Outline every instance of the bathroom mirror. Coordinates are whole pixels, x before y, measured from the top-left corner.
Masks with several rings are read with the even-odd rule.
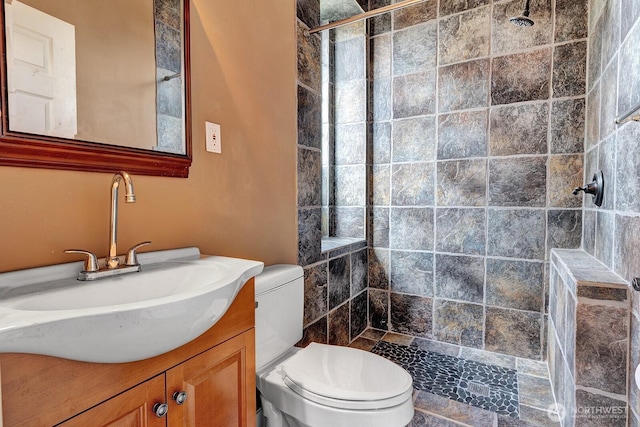
[[[1,97],[0,165],[106,172],[121,170],[138,174],[186,177],[191,163],[190,83],[189,64],[189,0],[3,0],[0,15],[4,24],[2,32]]]

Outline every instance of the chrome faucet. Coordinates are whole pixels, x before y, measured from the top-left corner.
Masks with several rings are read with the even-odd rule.
[[[143,242],[135,245],[127,251],[124,265],[120,265],[120,258],[117,253],[117,228],[118,206],[118,190],[121,182],[124,181],[125,189],[125,203],[135,203],[136,199],[134,191],[133,183],[129,174],[123,171],[120,171],[114,174],[111,183],[111,200],[110,223],[109,246],[108,256],[103,260],[98,260],[96,255],[88,251],[77,249],[68,249],[63,252],[68,253],[80,253],[87,256],[83,269],[78,276],[78,280],[94,280],[103,277],[127,273],[140,271],[140,266],[138,262],[136,250],[141,247],[150,244],[150,241]]]

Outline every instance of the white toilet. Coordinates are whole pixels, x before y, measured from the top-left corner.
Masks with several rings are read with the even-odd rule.
[[[293,347],[302,337],[304,280],[302,267],[292,265],[275,265],[264,268],[263,272],[255,278],[256,291],[256,353],[257,383],[267,427],[383,427],[406,426],[413,417],[412,378],[404,369],[377,355],[358,349],[313,343],[303,349]]]

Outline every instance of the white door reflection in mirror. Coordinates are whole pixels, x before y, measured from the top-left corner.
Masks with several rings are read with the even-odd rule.
[[[77,132],[76,75],[75,27],[70,24],[17,1],[5,1],[5,17],[7,53],[9,118],[10,129],[15,131],[68,138],[74,138]]]

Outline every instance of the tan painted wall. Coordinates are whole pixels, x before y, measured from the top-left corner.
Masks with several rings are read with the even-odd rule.
[[[192,53],[193,163],[188,179],[133,176],[138,202],[126,205],[121,194],[120,206],[119,253],[138,241],[153,240],[153,245],[147,250],[154,250],[195,245],[204,253],[259,259],[267,263],[296,263],[297,256],[296,171],[296,85],[295,2],[276,0],[191,0]],[[0,272],[79,259],[61,252],[66,248],[83,248],[104,256],[108,249],[109,197],[110,174],[0,167]],[[204,120],[220,122],[223,154],[218,155],[206,153],[204,147]]]
[[[67,0],[63,1],[39,0],[21,0],[26,4],[75,26],[76,38],[76,77],[78,120],[78,130],[77,139],[149,149],[156,145],[156,75],[153,6],[151,1],[112,0],[108,1]]]

